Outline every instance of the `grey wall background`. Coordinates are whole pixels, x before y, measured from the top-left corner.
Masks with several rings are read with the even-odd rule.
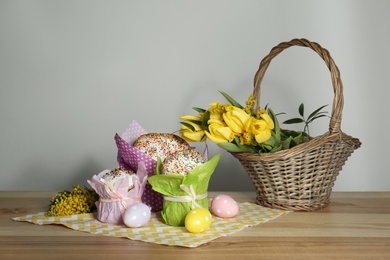
[[[387,166],[389,140],[388,135],[389,124],[388,115],[390,40],[388,11],[390,7],[390,1],[350,1],[340,0],[318,1],[231,1],[227,0],[189,1],[36,1],[0,0],[0,190],[61,190],[70,188],[74,184],[86,184],[86,179],[103,170],[116,168],[115,132],[121,134],[132,120],[136,120],[149,132],[173,132],[179,129],[179,119],[181,115],[194,113],[192,106],[207,107],[210,101],[224,101],[217,90],[224,90],[243,103],[252,90],[252,80],[260,61],[277,43],[301,36],[317,42],[329,50],[340,69],[344,85],[345,102],[342,125],[343,131],[361,140],[364,145],[350,157],[337,180],[334,191],[389,191],[390,179]],[[295,47],[282,53],[272,62],[262,86],[262,104],[269,104],[274,110],[288,112],[289,117],[295,116],[298,105],[303,101],[309,111],[325,104],[331,104],[333,96],[329,73],[323,61],[309,49]],[[238,162],[229,154],[210,143],[210,154],[222,152],[222,158],[210,184],[210,190],[253,190],[250,180]],[[328,121],[324,119],[312,126],[312,135],[322,134],[327,130]]]

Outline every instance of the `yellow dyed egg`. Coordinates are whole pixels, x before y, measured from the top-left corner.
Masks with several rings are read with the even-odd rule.
[[[211,224],[212,220],[212,218],[211,214],[208,209],[204,208],[196,208],[187,213],[185,220],[185,227],[189,232],[194,233],[199,233],[203,232],[209,228]]]

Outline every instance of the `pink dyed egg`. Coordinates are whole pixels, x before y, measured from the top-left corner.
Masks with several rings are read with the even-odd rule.
[[[214,197],[211,203],[211,212],[218,217],[225,218],[230,218],[236,216],[239,210],[239,209],[238,205],[234,199],[227,195],[226,195],[221,194]]]

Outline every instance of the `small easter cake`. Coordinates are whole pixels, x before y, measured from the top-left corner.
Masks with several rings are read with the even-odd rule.
[[[185,140],[178,136],[173,134],[165,133],[148,133],[140,136],[134,141],[133,147],[146,154],[150,156],[152,159],[157,160],[157,156],[163,161],[170,154],[175,152],[179,150],[184,150],[192,148]]]
[[[119,183],[123,183],[121,182],[125,180],[123,179],[130,177],[129,179],[129,183],[128,190],[130,190],[134,188],[134,178],[138,178],[134,171],[130,170],[126,170],[123,168],[117,168],[113,170],[109,172],[108,172],[102,177],[102,181],[111,184],[114,188]]]
[[[204,160],[200,153],[194,149],[187,149],[185,150],[179,150],[175,152],[168,155],[163,162],[161,168],[161,173],[166,174],[178,173],[182,175],[186,176],[188,172],[203,163],[204,163]]]

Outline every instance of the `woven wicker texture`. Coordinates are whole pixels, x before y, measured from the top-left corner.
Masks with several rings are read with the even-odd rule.
[[[334,183],[345,162],[355,149],[359,148],[361,144],[359,140],[343,133],[340,127],[344,101],[343,94],[343,86],[338,68],[327,50],[323,48],[317,43],[311,42],[306,39],[294,39],[288,42],[283,42],[271,49],[270,53],[261,61],[259,68],[255,75],[253,93],[255,98],[254,111],[260,109],[260,86],[265,73],[272,59],[284,50],[292,46],[298,46],[307,47],[315,51],[325,62],[330,71],[334,93],[334,97],[329,127],[329,131],[320,136],[312,138],[302,144],[289,149],[274,153],[253,154],[249,153],[230,153],[238,159],[251,178],[257,193],[257,203],[269,207],[297,211],[313,211],[327,206],[330,201],[330,197]]]

